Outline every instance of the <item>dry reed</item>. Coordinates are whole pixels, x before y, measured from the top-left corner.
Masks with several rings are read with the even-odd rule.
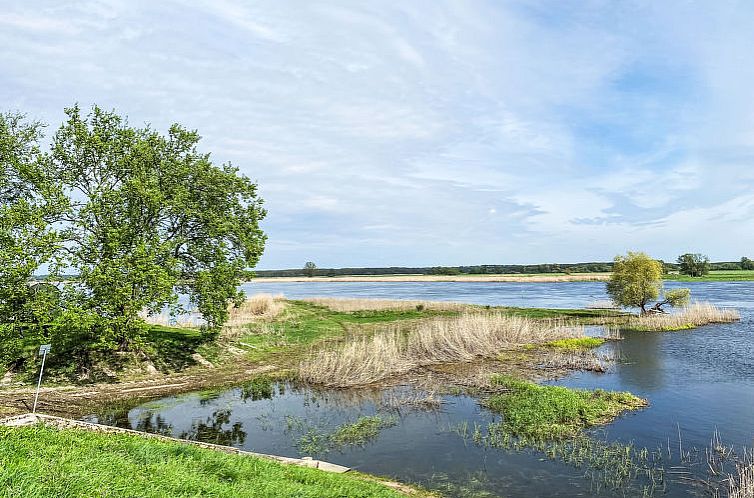
[[[437,319],[418,323],[409,331],[393,328],[379,331],[371,336],[355,336],[333,350],[315,352],[299,365],[299,375],[301,379],[311,383],[334,387],[347,387],[372,384],[394,376],[404,374],[418,367],[439,363],[466,362],[478,358],[493,357],[504,348],[516,345],[547,342],[556,339],[584,336],[583,327],[567,325],[558,321],[542,322],[520,317],[511,317],[499,313],[479,314],[467,313],[457,317]]]
[[[729,476],[728,483],[728,498],[754,498],[754,453],[750,452],[745,454],[744,458],[736,464],[736,475]]]
[[[695,303],[675,313],[661,314],[648,314],[629,318],[628,328],[643,331],[657,331],[689,329],[709,324],[734,322],[741,318],[737,310],[720,308],[710,303]]]
[[[266,320],[272,319],[281,313],[285,308],[285,298],[281,295],[274,296],[270,294],[257,294],[247,298],[239,307],[229,306],[229,317],[223,328],[224,335],[231,335],[245,330],[246,325],[261,319]]]
[[[386,310],[397,310],[402,311],[418,309],[423,309],[437,311],[462,311],[473,307],[467,304],[452,302],[409,300],[374,299],[358,298],[343,298],[316,297],[302,300],[338,312],[349,312],[369,310],[373,311]]]

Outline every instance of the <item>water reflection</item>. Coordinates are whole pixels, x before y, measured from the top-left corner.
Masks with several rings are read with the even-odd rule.
[[[623,340],[618,342],[615,346],[618,357],[622,359],[622,362],[631,364],[629,368],[625,365],[615,370],[622,385],[628,390],[636,390],[640,392],[656,391],[664,386],[664,376],[662,343],[664,339],[663,334],[623,331]]]
[[[178,437],[182,439],[195,440],[210,443],[228,446],[242,446],[246,439],[247,433],[242,429],[243,424],[237,421],[231,424],[227,429],[224,426],[231,423],[231,417],[232,411],[229,409],[215,411],[203,421],[194,421],[190,430],[182,432]]]

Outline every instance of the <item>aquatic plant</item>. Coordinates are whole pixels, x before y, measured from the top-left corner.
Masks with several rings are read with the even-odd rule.
[[[306,424],[303,420],[294,418],[288,422],[288,427],[303,429],[304,433],[298,439],[296,446],[302,454],[309,455],[323,454],[333,450],[340,450],[348,446],[363,446],[376,438],[381,430],[397,425],[397,419],[391,416],[374,415],[370,416],[363,416],[352,422],[340,425],[330,432]]]
[[[541,385],[507,376],[495,375],[492,380],[493,383],[505,388],[508,392],[491,396],[485,403],[488,408],[504,415],[503,430],[511,435],[543,440],[560,439],[578,434],[584,428],[606,423],[625,411],[638,409],[647,405],[646,401],[628,392],[614,392],[598,389],[591,391],[566,388],[561,386]]]

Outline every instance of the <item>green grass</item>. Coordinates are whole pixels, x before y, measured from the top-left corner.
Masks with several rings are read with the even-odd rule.
[[[490,308],[512,316],[518,316],[536,319],[571,319],[583,323],[590,323],[595,320],[618,317],[622,316],[626,313],[616,310],[594,309],[565,309],[543,308],[498,307],[500,308]]]
[[[330,439],[336,446],[357,445],[363,445],[376,438],[382,429],[396,425],[397,421],[392,417],[382,417],[378,415],[361,417],[354,423],[342,425],[330,435]]]
[[[574,351],[578,350],[591,349],[598,347],[605,343],[605,339],[593,337],[583,337],[581,338],[573,338],[561,339],[545,343],[544,346],[558,349]]]
[[[714,282],[737,281],[750,281],[754,280],[754,270],[712,270],[707,275],[700,277],[691,277],[687,275],[675,274],[669,274],[662,276],[666,280],[685,282],[701,282],[710,281]]]
[[[504,414],[503,427],[505,431],[513,435],[528,438],[548,440],[569,437],[578,434],[582,429],[596,425],[607,423],[625,411],[637,409],[646,405],[646,401],[626,392],[611,392],[598,389],[593,391],[572,389],[559,386],[540,385],[506,376],[496,375],[492,378],[493,384],[507,388],[509,392],[491,396],[486,403],[491,410]]]
[[[196,363],[191,355],[198,352],[209,359],[214,355],[214,336],[198,329],[184,328],[153,325],[149,329],[145,337],[145,349],[156,368],[165,373],[179,371]]]
[[[105,497],[189,497],[210,496],[218,498],[229,497],[398,497],[403,495],[379,483],[356,475],[327,473],[319,470],[287,465],[264,459],[228,454],[181,443],[161,441],[123,434],[105,434],[76,429],[60,430],[43,426],[17,428],[0,427],[0,497],[28,498],[45,496],[63,498],[100,496]]]
[[[323,339],[342,337],[348,330],[359,327],[426,318],[434,316],[455,314],[448,312],[425,310],[380,310],[349,312],[337,312],[321,306],[301,301],[288,301],[286,310],[271,323],[254,323],[249,326],[249,332],[238,340],[239,346],[247,349],[249,358],[254,361],[263,361],[276,354],[286,352],[295,353],[305,347]]]

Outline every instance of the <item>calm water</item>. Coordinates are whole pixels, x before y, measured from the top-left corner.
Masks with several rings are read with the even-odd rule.
[[[549,496],[633,495],[635,491],[596,490],[593,482],[580,470],[544,458],[537,452],[483,448],[460,436],[456,429],[462,422],[484,424],[496,418],[481,408],[474,398],[448,395],[439,411],[391,410],[380,401],[381,396],[402,396],[402,388],[396,393],[319,392],[280,385],[271,398],[255,399],[237,388],[213,396],[195,394],[163,399],[122,412],[92,416],[103,422],[236,446],[249,450],[293,456],[301,454],[297,444],[306,433],[323,433],[360,416],[376,413],[396,417],[397,425],[383,430],[377,439],[364,446],[330,450],[320,458],[368,472],[438,488],[450,496]],[[598,432],[600,437],[655,449],[659,446],[677,448],[680,428],[684,450],[706,447],[713,432],[718,429],[725,441],[738,446],[754,444],[754,282],[691,284],[693,298],[740,309],[742,322],[671,333],[628,333],[616,347],[623,359],[607,374],[580,373],[558,381],[568,386],[628,390],[649,400],[648,408],[621,418]],[[282,293],[291,298],[323,295],[464,301],[472,303],[517,306],[580,307],[604,297],[604,283],[471,283],[431,282],[423,283],[291,283],[246,285],[247,292]],[[690,488],[670,483],[665,496],[686,496]]]

